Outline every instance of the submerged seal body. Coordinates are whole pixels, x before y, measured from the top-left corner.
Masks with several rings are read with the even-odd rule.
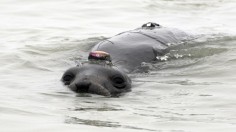
[[[155,61],[157,56],[164,55],[166,50],[173,45],[177,45],[188,38],[188,35],[184,32],[177,29],[161,27],[159,24],[153,23],[147,23],[140,28],[133,30],[124,32],[117,35],[101,42],[95,45],[91,50],[93,52],[97,51],[101,51],[107,53],[111,56],[112,60],[112,65],[101,64],[93,63],[89,63],[74,67],[67,70],[62,77],[62,82],[66,85],[72,90],[79,93],[90,93],[102,95],[107,96],[116,96],[122,93],[130,91],[131,87],[131,81],[127,74],[139,67],[142,62],[150,62]]]

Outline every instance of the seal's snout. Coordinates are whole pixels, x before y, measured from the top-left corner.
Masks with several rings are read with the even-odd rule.
[[[89,79],[85,79],[87,80],[82,80],[78,82],[77,81],[74,85],[74,88],[72,85],[71,89],[76,92],[79,93],[90,93],[106,96],[111,96],[110,92],[103,86],[98,83],[97,83],[94,81],[90,82],[92,81],[89,81]]]
[[[89,65],[85,65],[78,67],[74,67],[69,69],[63,74],[62,78],[62,82],[66,85],[73,91],[77,93],[87,93],[100,95],[110,97],[114,96],[118,96],[122,93],[130,91],[131,83],[131,82],[127,75],[120,71],[112,67],[105,67],[101,65],[93,64],[87,64]]]
[[[84,93],[88,93],[89,89],[91,85],[91,82],[87,80],[82,81],[78,82],[75,84],[77,89],[76,91],[79,92]]]

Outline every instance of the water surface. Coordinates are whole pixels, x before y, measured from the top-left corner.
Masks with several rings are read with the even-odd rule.
[[[236,127],[236,95],[236,67],[236,16],[236,2],[232,0],[157,0],[102,0],[98,1],[92,0],[43,0],[39,1],[33,0],[1,0],[0,5],[0,44],[1,48],[0,55],[0,78],[1,83],[0,94],[0,127],[3,132],[28,132],[35,131],[39,132],[64,131],[72,132],[83,131],[93,132],[98,131],[116,131],[171,132],[234,131]],[[136,73],[131,75],[133,82],[133,91],[118,98],[108,98],[99,96],[85,97],[78,96],[66,88],[60,81],[61,76],[66,69],[75,65],[81,60],[86,59],[89,50],[93,45],[102,40],[124,31],[136,28],[149,21],[157,22],[164,26],[178,28],[198,38],[180,46],[172,48],[168,54],[160,57],[161,62],[153,64],[147,64],[150,68],[149,73]]]

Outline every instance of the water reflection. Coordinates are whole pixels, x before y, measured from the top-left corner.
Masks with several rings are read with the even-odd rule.
[[[139,130],[153,131],[157,131],[159,130],[148,129],[131,126],[118,124],[120,123],[118,122],[103,121],[99,120],[88,120],[82,119],[75,117],[67,117],[67,120],[66,118],[65,123],[70,124],[79,124],[92,126],[101,127],[105,127],[120,128],[125,128]]]

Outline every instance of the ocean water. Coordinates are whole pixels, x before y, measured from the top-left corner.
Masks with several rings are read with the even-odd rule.
[[[70,132],[85,131],[89,132],[106,131],[117,131],[163,132],[234,132],[236,128],[236,46],[236,0],[230,0],[111,0],[10,0],[0,0],[0,7],[0,97],[0,132],[50,132],[55,131]],[[108,98],[100,96],[79,97],[61,84],[60,79],[65,70],[75,65],[82,59],[86,58],[90,48],[98,42],[124,31],[136,28],[149,21],[156,22],[163,26],[177,28],[196,36],[194,40],[173,48],[164,56],[159,57],[161,61],[154,64],[147,64],[150,68],[149,73],[135,73],[130,75],[133,81],[133,87],[132,91],[119,98]]]

